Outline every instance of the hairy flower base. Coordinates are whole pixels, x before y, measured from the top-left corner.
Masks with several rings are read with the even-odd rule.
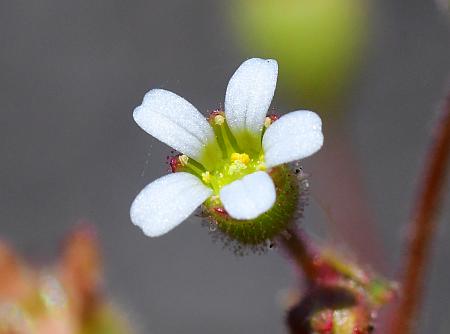
[[[206,201],[203,206],[204,215],[212,221],[222,233],[232,240],[237,241],[241,244],[252,246],[253,245],[260,245],[272,240],[285,230],[289,225],[293,223],[298,214],[303,211],[304,199],[307,189],[307,183],[303,182],[298,182],[306,180],[303,174],[299,168],[294,171],[288,165],[284,164],[271,169],[269,173],[275,185],[276,191],[276,201],[271,209],[255,219],[247,220],[240,220],[234,219],[228,215],[222,206],[216,204],[210,200]]]

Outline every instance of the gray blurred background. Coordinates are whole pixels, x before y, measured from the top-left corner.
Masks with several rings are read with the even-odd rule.
[[[249,54],[239,50],[228,21],[228,1],[109,1],[1,0],[0,5],[0,234],[37,263],[49,261],[56,253],[59,240],[81,217],[91,220],[98,228],[105,258],[108,288],[122,309],[127,313],[138,333],[284,333],[283,312],[278,300],[281,291],[295,284],[295,277],[286,260],[276,250],[262,256],[237,257],[214,242],[194,217],[165,236],[155,239],[148,238],[129,222],[129,205],[142,186],[166,173],[165,157],[171,150],[143,132],[132,120],[131,113],[149,88],[162,87],[180,94],[204,112],[222,103],[228,79],[239,65]],[[362,177],[377,223],[374,227],[384,247],[384,274],[392,278],[398,268],[405,228],[432,121],[448,79],[450,64],[450,37],[448,19],[432,1],[378,0],[370,14],[374,27],[367,56],[344,123],[362,170]],[[450,326],[450,271],[448,267],[450,252],[449,200],[447,196],[437,235],[438,244],[433,251],[432,269],[420,324],[420,333],[447,333]],[[307,210],[305,221],[313,233],[316,225],[327,226],[321,208],[313,202]],[[306,169],[317,164],[320,153],[305,162]],[[279,97],[276,104],[280,112],[286,112]]]

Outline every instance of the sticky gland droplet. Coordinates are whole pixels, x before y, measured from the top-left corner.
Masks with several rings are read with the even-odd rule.
[[[217,207],[213,209],[215,210],[214,211],[221,215],[226,216],[228,216],[228,214],[226,210],[222,207]]]
[[[179,159],[179,156],[173,156],[169,158],[169,164],[172,172],[174,173],[178,171],[181,166],[181,163]]]

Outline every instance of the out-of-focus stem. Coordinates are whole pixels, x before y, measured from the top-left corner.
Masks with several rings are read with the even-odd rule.
[[[313,171],[313,182],[311,186],[311,199],[322,208],[323,212],[328,220],[329,235],[338,243],[345,242],[359,258],[369,263],[378,271],[386,267],[386,258],[377,232],[376,223],[372,210],[368,204],[366,191],[362,179],[360,165],[353,149],[353,142],[341,124],[329,124],[325,130],[326,144],[312,161],[312,165],[306,169]],[[364,234],[364,238],[359,237]],[[379,250],[374,253],[374,249]]]
[[[418,195],[411,222],[411,229],[408,241],[405,265],[401,277],[401,295],[398,307],[393,314],[390,334],[407,334],[412,333],[422,295],[422,289],[424,282],[431,243],[433,238],[435,227],[435,220],[442,193],[442,189],[445,184],[445,176],[450,153],[450,92],[446,98],[434,132],[431,144],[425,162],[425,169],[423,173]]]
[[[281,242],[288,254],[297,266],[305,275],[309,282],[309,283],[313,283],[317,279],[318,275],[318,269],[314,262],[315,256],[312,249],[309,246],[303,232],[297,231],[293,229],[288,229],[287,234],[280,237]]]

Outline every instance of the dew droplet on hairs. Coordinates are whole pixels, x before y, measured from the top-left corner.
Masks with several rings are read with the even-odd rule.
[[[276,245],[274,241],[272,240],[267,240],[266,242],[266,246],[269,251],[270,249],[270,251],[275,249],[276,247]]]
[[[217,225],[218,225],[216,221],[211,221],[210,220],[209,225],[208,227],[210,232],[213,232],[217,230]]]
[[[305,187],[303,188],[308,189],[310,185],[309,181],[306,179],[302,180],[301,183],[302,187]]]

